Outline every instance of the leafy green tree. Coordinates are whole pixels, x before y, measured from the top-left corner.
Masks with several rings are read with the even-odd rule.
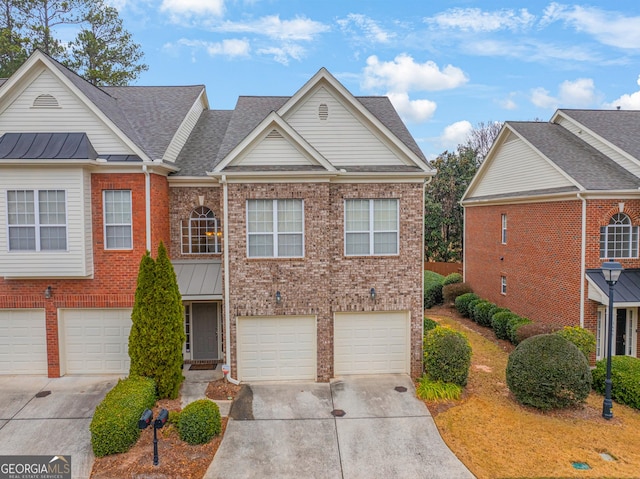
[[[22,35],[21,31],[24,21],[22,10],[18,7],[25,2],[14,0],[0,0],[0,78],[5,78],[11,75],[28,57],[28,52],[26,46],[27,42],[27,38]]]
[[[157,384],[159,398],[176,398],[183,378],[181,368],[183,363],[182,348],[185,338],[183,327],[183,307],[175,273],[168,257],[166,249],[161,242],[158,249],[158,257],[154,262],[148,251],[143,257],[140,264],[132,316],[132,327],[129,338],[130,376],[141,376],[153,378]]]
[[[133,42],[131,34],[123,28],[122,21],[115,8],[107,6],[101,1],[96,1],[85,17],[86,25],[71,44],[71,59],[66,64],[94,85],[110,85],[119,86],[126,85],[138,78],[140,74],[148,69],[147,65],[139,62],[144,58],[140,45]]]

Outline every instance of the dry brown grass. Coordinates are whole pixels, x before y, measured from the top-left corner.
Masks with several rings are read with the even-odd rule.
[[[462,400],[448,405],[428,403],[443,438],[452,450],[479,479],[516,478],[613,478],[617,479],[640,478],[640,412],[614,403],[614,420],[608,421],[601,418],[602,396],[591,393],[584,408],[544,413],[518,404],[511,395],[506,384],[505,372],[508,354],[497,341],[488,339],[469,327],[453,313],[442,310],[427,314],[432,319],[466,334],[472,346],[473,354],[468,386]],[[591,470],[576,470],[571,466],[573,461],[589,463]],[[600,452],[605,452],[616,458],[612,463],[601,458]]]

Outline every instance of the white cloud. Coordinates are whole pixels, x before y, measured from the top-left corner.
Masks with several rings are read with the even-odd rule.
[[[597,95],[593,79],[581,78],[574,81],[565,81],[560,84],[557,97],[552,96],[549,91],[543,88],[537,88],[531,91],[531,100],[533,104],[541,108],[554,109],[560,107],[569,108],[579,108],[592,106],[597,101]]]
[[[202,49],[206,51],[208,55],[212,56],[243,57],[248,57],[250,52],[250,44],[248,40],[244,39],[226,39],[219,42],[211,42],[200,40],[194,40],[182,38],[175,43],[168,43],[163,46],[164,50],[171,51],[181,47],[187,47],[196,50]]]
[[[513,93],[508,96],[508,97],[498,101],[498,105],[499,104],[501,108],[508,110],[513,110],[517,109],[517,105],[515,101],[513,99],[514,94]]]
[[[522,9],[518,11],[511,9],[505,9],[493,11],[483,11],[478,8],[455,8],[431,17],[425,18],[425,22],[437,25],[438,27],[450,29],[458,29],[463,31],[482,32],[493,32],[501,30],[521,30],[530,27],[534,22],[536,17],[529,13],[527,9]]]
[[[313,40],[320,34],[330,30],[329,26],[302,16],[298,16],[291,20],[281,20],[278,14],[264,17],[252,22],[235,22],[227,21],[211,29],[218,32],[246,33],[251,33],[264,35],[272,39],[288,41],[309,41]]]
[[[380,62],[377,56],[370,56],[367,60],[367,65],[364,70],[363,88],[372,89],[384,88],[392,92],[403,93],[411,91],[430,91],[450,89],[460,86],[466,83],[468,79],[464,72],[460,69],[449,64],[441,69],[432,61],[427,61],[421,64],[415,62],[413,58],[406,54],[400,54],[391,62]]]
[[[346,19],[339,19],[337,22],[344,32],[354,33],[351,27],[352,24],[360,28],[364,34],[364,40],[370,43],[388,43],[391,38],[395,37],[395,33],[388,32],[382,29],[377,22],[366,16],[361,14],[356,14],[350,13]]]
[[[640,17],[624,16],[618,12],[608,11],[593,7],[584,7],[576,5],[569,6],[557,3],[551,3],[545,10],[542,24],[560,21],[572,27],[579,32],[583,32],[592,36],[602,43],[608,45],[624,49],[640,49]]]
[[[263,55],[273,56],[275,61],[284,65],[288,65],[290,59],[298,60],[298,61],[302,59],[305,53],[305,49],[299,45],[293,44],[285,44],[277,47],[269,47],[258,49],[256,53]]]
[[[211,15],[221,17],[224,13],[224,0],[163,0],[159,11],[171,13],[172,20],[176,21],[181,17],[189,17],[199,15]]]
[[[610,103],[607,103],[603,106],[606,108],[614,109],[619,107],[625,110],[640,110],[640,90],[630,94],[625,94],[617,99]],[[637,82],[640,87],[640,77],[639,75]]]
[[[440,137],[440,142],[444,148],[451,150],[456,149],[461,144],[466,142],[474,127],[466,120],[462,120],[451,124],[445,128]]]
[[[428,120],[434,113],[437,107],[436,103],[426,99],[410,100],[407,93],[388,92],[387,95],[397,111],[403,119],[410,122],[419,123]]]

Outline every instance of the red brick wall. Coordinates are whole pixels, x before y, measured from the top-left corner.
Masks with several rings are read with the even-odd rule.
[[[146,249],[145,179],[143,173],[129,174],[115,173],[110,174],[91,174],[91,184],[94,276],[90,279],[0,279],[0,309],[21,308],[45,308],[47,335],[47,352],[50,378],[60,376],[58,325],[57,308],[131,308],[133,304],[139,262]],[[132,193],[133,233],[133,250],[104,250],[103,212],[103,189],[130,189]],[[158,175],[151,175],[152,230],[153,250],[155,255],[160,239],[169,245],[168,202],[168,187],[166,178]],[[53,293],[50,299],[44,299],[44,290],[51,285]]]

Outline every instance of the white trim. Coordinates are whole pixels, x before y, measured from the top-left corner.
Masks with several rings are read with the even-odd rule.
[[[582,201],[582,210],[581,219],[582,223],[581,228],[581,271],[580,276],[581,280],[580,289],[580,327],[584,328],[585,304],[585,283],[584,279],[586,275],[586,250],[587,208],[586,199],[582,197],[579,192],[576,197]]]
[[[105,189],[102,191],[103,207],[103,246],[105,251],[124,251],[133,250],[134,245],[133,242],[133,216],[132,193],[131,189]],[[129,226],[130,238],[131,247],[125,248],[108,247],[107,226],[107,211],[106,192],[125,191],[129,193],[130,221],[129,223],[115,224],[109,224],[109,226]]]

